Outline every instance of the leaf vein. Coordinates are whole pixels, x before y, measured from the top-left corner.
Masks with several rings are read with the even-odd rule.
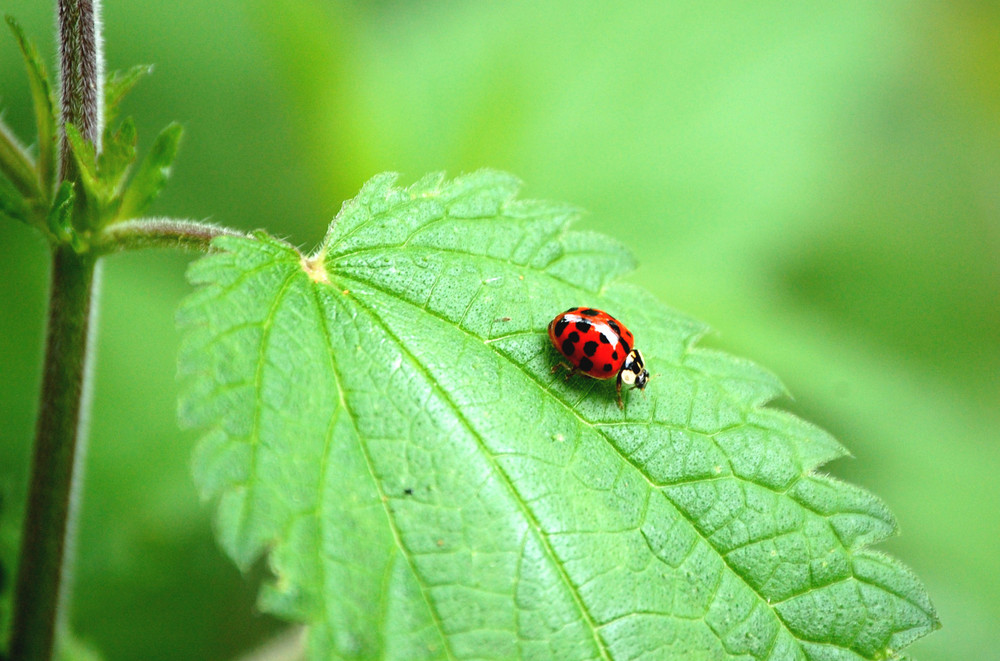
[[[364,308],[424,376],[443,402],[451,408],[457,418],[477,442],[483,455],[488,459],[494,472],[503,482],[551,561],[561,579],[566,586],[593,635],[596,646],[604,659],[611,661],[607,651],[599,636],[596,623],[579,593],[578,587],[570,579],[551,546],[540,524],[524,503],[506,472],[500,467],[486,447],[484,439],[462,412],[460,408],[439,385],[423,364],[388,326],[381,316],[376,313],[374,309],[355,298],[359,306]]]
[[[641,465],[619,450],[611,438],[602,429],[593,425],[581,416],[575,408],[545,388],[536,375],[532,373],[500,352],[492,349],[500,356],[516,369],[523,373],[543,391],[551,395],[556,402],[564,406],[571,413],[579,419],[582,424],[589,426],[602,436],[614,451],[626,462],[638,471],[652,488],[660,492],[677,512],[688,521],[695,533],[707,544],[716,551],[720,559],[733,574],[739,577],[743,582],[757,597],[762,603],[767,604],[767,600],[734,566],[730,564],[721,552],[699,528],[697,524],[690,515],[675,503],[665,491],[654,482]],[[399,339],[395,337],[381,318],[376,315],[370,306],[366,306],[370,314],[379,320],[385,331],[390,334],[400,346],[411,358],[440,393],[440,388],[424,367],[403,344]],[[455,325],[453,321],[447,319],[437,313],[428,310],[427,314],[432,314],[471,338],[481,341],[479,337],[474,335],[465,329]],[[379,286],[368,281],[362,281],[367,285],[408,305],[415,305],[393,293],[385,291]],[[458,408],[447,396],[443,395],[467,428],[479,438],[478,434],[472,429],[471,425],[461,413]],[[771,608],[768,603],[769,609],[787,631],[792,634],[794,639],[794,633],[778,612]],[[573,585],[557,561],[555,563],[568,585]],[[581,609],[586,610],[579,597],[573,590],[574,597],[578,600]],[[540,535],[544,535],[537,522],[531,518]],[[513,488],[509,483],[509,479],[504,474],[504,478],[513,492]],[[596,630],[593,626],[594,621],[588,617],[596,636]],[[524,509],[523,503],[517,498],[519,505]],[[605,650],[601,645],[600,650]]]
[[[389,527],[396,545],[408,562],[410,570],[419,586],[426,605],[441,638],[443,646],[449,658],[456,658],[450,646],[441,617],[434,606],[427,592],[427,588],[409,558],[394,518],[387,504],[388,499],[376,475],[372,459],[363,437],[357,425],[356,418],[348,404],[342,384],[342,378],[333,348],[332,340],[326,322],[325,307],[319,297],[318,284],[310,288],[321,319],[321,326],[330,357],[330,365],[337,387],[341,404],[353,427],[372,482],[376,489]]]
[[[237,528],[240,538],[244,537],[249,518],[254,493],[255,479],[259,449],[260,418],[263,405],[261,398],[261,386],[264,366],[267,362],[263,359],[273,325],[273,321],[288,290],[294,280],[295,271],[286,275],[262,324],[262,333],[257,354],[263,357],[256,363],[254,379],[254,406],[250,437],[248,441],[250,445],[250,463],[246,485],[246,492],[241,503],[240,521]]]

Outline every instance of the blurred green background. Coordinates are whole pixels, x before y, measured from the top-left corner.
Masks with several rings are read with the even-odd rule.
[[[922,660],[997,659],[996,626],[1000,619],[1000,131],[1000,4],[993,2],[645,2],[599,3],[327,2],[294,0],[145,3],[104,0],[107,68],[154,62],[157,69],[126,102],[146,147],[160,127],[177,118],[188,130],[172,184],[153,210],[160,215],[204,218],[247,229],[262,227],[306,247],[316,243],[340,205],[376,172],[400,170],[406,183],[433,169],[456,174],[485,166],[509,170],[525,180],[524,196],[571,201],[589,211],[579,226],[613,234],[637,253],[642,265],[631,278],[717,330],[703,342],[751,358],[779,374],[796,398],[778,403],[831,430],[856,456],[827,466],[829,471],[880,494],[899,518],[902,534],[879,547],[901,558],[925,580],[945,627],[908,650]],[[110,257],[104,266],[95,399],[77,563],[74,624],[81,637],[112,659],[227,659],[267,637],[280,625],[253,610],[254,589],[218,551],[211,537],[209,508],[199,502],[187,470],[194,437],[175,428],[175,306],[189,290],[182,275],[190,256],[148,252]],[[23,226],[0,225],[0,495],[0,557],[9,564],[23,492],[40,369],[48,256],[41,240]],[[0,99],[8,121],[25,140],[32,136],[29,93],[14,41],[0,38]],[[0,7],[18,18],[52,62],[52,3],[3,0]]]

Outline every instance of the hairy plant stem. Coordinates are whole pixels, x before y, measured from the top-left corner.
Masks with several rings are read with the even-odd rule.
[[[80,481],[88,400],[88,343],[95,286],[96,256],[89,252],[78,253],[71,245],[55,244],[53,250],[47,334],[40,401],[14,604],[10,651],[13,661],[53,659],[56,634],[66,616],[68,560],[72,557],[71,541],[75,525],[75,492]],[[99,153],[102,128],[102,56],[96,0],[57,0],[62,123],[72,122]],[[60,169],[60,180],[79,178],[63,131],[63,150]]]
[[[101,52],[100,22],[97,13],[97,0],[57,0],[58,14],[62,124],[71,123],[78,128],[82,136],[95,147],[95,152],[100,153],[103,128],[103,58]],[[63,129],[62,136],[60,180],[75,178],[75,163]]]
[[[163,218],[143,218],[115,223],[103,229],[96,237],[93,248],[96,253],[100,254],[149,248],[177,248],[209,252],[212,240],[219,236],[247,237],[246,233],[208,222]]]
[[[67,540],[72,534],[75,519],[74,482],[80,480],[80,471],[75,470],[83,453],[82,420],[86,414],[81,405],[87,387],[88,335],[94,286],[96,260],[89,254],[79,255],[67,244],[53,248],[52,275],[44,369],[27,505],[15,597],[11,652],[12,660],[52,659],[54,638],[66,591],[65,585]]]

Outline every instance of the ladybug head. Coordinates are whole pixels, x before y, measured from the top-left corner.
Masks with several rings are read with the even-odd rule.
[[[645,368],[643,356],[638,349],[633,349],[627,356],[618,375],[618,380],[624,384],[642,390],[645,388],[650,377],[648,370]]]

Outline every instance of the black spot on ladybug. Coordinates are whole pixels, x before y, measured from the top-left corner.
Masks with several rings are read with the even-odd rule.
[[[561,348],[562,353],[568,357],[572,356],[575,350],[575,344],[568,339],[562,341]]]
[[[599,333],[599,337],[602,344],[610,344],[611,340],[603,333]]]
[[[594,363],[590,359],[586,357],[582,357],[579,361],[579,368],[581,371],[588,372],[594,367]]]
[[[579,341],[580,340],[580,336],[578,332],[574,331],[567,336],[567,340],[571,342],[571,343],[575,343]]]
[[[631,347],[629,343],[624,339],[622,339],[621,342],[622,347],[626,355],[631,352]]]
[[[565,311],[564,314],[575,312],[578,308],[574,307],[572,307]]]
[[[577,330],[583,333],[589,332],[591,328],[591,324],[587,321],[581,320],[574,323]]]
[[[622,336],[622,332],[620,327],[615,320],[611,319],[607,323],[617,335]]]
[[[554,337],[561,337],[565,331],[569,323],[566,319],[561,319],[555,324],[554,331]]]
[[[606,363],[603,367],[603,371],[608,373],[612,371],[613,367],[610,363]]]
[[[580,314],[587,316],[597,316],[600,314],[599,311],[592,309],[588,308],[580,311]]]
[[[619,355],[617,351],[613,351],[612,356],[613,359],[616,360],[618,359]]]
[[[598,343],[594,341],[589,341],[584,344],[583,351],[588,356],[593,356],[596,352],[598,347]]]

